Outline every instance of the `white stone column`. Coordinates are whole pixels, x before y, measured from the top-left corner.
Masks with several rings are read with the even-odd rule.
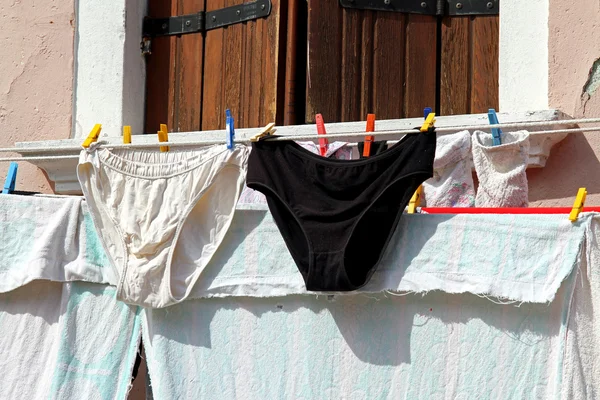
[[[96,1],[79,0],[76,5],[74,104],[72,137],[85,137],[97,122],[103,125],[103,135],[114,136],[121,135],[123,125],[131,125],[133,134],[142,133],[144,122],[145,100],[145,62],[139,47],[141,39],[142,23],[146,10],[146,1],[128,1],[124,0]]]

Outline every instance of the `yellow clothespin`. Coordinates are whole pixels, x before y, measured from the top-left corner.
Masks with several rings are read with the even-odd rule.
[[[270,123],[262,129],[259,133],[251,137],[250,140],[252,142],[257,142],[263,138],[267,136],[273,135],[276,130],[275,128],[274,130],[275,124],[276,123]]]
[[[428,132],[430,128],[434,127],[435,121],[435,113],[429,113],[424,123],[420,129],[421,132]]]
[[[168,142],[168,129],[166,124],[160,124],[160,131],[157,132],[158,136],[159,142]],[[169,150],[169,146],[160,146],[160,151],[163,152],[168,152]]]
[[[420,204],[420,200],[423,190],[423,188],[421,184],[415,192],[410,201],[409,200],[408,211],[406,211],[410,214],[414,214],[415,213],[417,208]]]
[[[569,220],[573,222],[577,220],[580,213],[583,212],[583,209],[587,193],[586,188],[580,188],[576,197],[576,199],[574,203],[572,211],[571,211],[569,216]]]
[[[102,124],[96,124],[90,133],[87,137],[82,144],[82,147],[87,148],[94,142],[96,142],[99,137],[102,128]]]
[[[415,213],[417,208],[420,204],[420,200],[423,192],[423,187],[424,186],[420,185],[414,194],[409,202],[408,211],[409,215]],[[434,127],[435,121],[435,113],[429,113],[426,118],[424,123],[420,129],[421,132],[427,132]]]
[[[124,126],[123,129],[123,143],[126,144],[130,144],[131,142],[131,127],[129,126]]]

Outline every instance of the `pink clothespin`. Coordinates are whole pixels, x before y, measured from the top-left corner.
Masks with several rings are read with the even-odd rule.
[[[326,132],[323,118],[321,114],[316,114],[315,118],[317,127],[317,131],[318,135],[326,135]],[[328,139],[324,138],[320,138],[319,140],[320,152],[321,156],[325,156],[327,152],[328,144]]]

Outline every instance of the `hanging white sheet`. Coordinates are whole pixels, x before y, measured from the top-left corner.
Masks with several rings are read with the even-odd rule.
[[[19,316],[23,322],[9,321],[15,332],[6,334],[8,338],[28,337],[21,331],[39,329],[36,341],[51,340],[34,346],[53,349],[48,357],[52,378],[44,383],[51,393],[73,393],[81,385],[99,385],[103,400],[111,378],[117,399],[129,377],[141,322],[155,398],[228,398],[249,399],[280,398],[515,398],[569,398],[565,393],[585,398],[595,397],[591,371],[595,371],[598,324],[594,318],[596,287],[594,268],[600,265],[598,245],[590,232],[597,227],[596,214],[583,214],[574,225],[563,215],[405,215],[378,270],[364,292],[333,297],[309,295],[271,217],[263,204],[239,209],[226,240],[196,286],[194,295],[202,298],[159,310],[145,309],[137,319],[132,307],[114,301],[114,288],[80,283],[66,285],[63,292],[31,298],[34,316],[53,311],[58,323],[40,325],[39,319],[28,320],[21,307],[29,298],[0,304],[3,318]],[[1,210],[11,207],[13,211],[0,211],[0,235],[18,235],[0,242],[0,291],[10,291],[35,279],[65,282],[73,280],[115,284],[117,276],[110,268],[84,207],[77,199],[0,196]],[[83,366],[71,351],[78,344],[66,342],[53,332],[67,329],[67,337],[81,340],[85,349],[111,347],[93,335],[112,327],[116,318],[123,333],[107,356]],[[99,306],[74,307],[90,296],[102,299]],[[69,310],[76,309],[84,322],[68,323]],[[116,375],[102,375],[111,361]],[[513,303],[497,305],[483,295]],[[12,296],[22,291],[18,289],[0,296]],[[53,297],[54,307],[41,301]]]
[[[219,298],[189,301],[166,309],[146,309],[143,313],[143,337],[154,398],[251,399],[524,399],[568,398],[562,396],[565,366],[564,353],[566,342],[568,310],[574,279],[570,278],[564,284],[551,304],[499,305],[471,294],[453,295],[437,291],[424,296],[358,295],[335,298],[293,295],[280,298]]]
[[[140,327],[137,308],[115,301],[115,289],[107,286],[84,283],[60,283],[44,281],[37,281],[7,293],[0,294],[0,399],[80,399],[101,400],[126,399],[130,384],[132,371],[140,338]]]
[[[117,283],[118,276],[110,265],[96,233],[85,202],[82,197],[53,197],[6,195],[0,197],[0,293],[11,291],[32,281],[40,279],[57,282],[85,281],[95,283]]]

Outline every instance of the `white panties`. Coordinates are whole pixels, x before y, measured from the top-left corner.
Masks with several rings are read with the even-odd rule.
[[[117,298],[128,303],[157,308],[168,306],[183,301],[189,295],[195,283],[221,243],[231,223],[238,198],[244,185],[249,147],[237,144],[231,151],[224,144],[192,150],[179,150],[172,148],[168,153],[157,150],[108,150],[95,144],[81,152],[78,168],[78,177],[98,234],[109,257],[120,278],[117,288]]]

